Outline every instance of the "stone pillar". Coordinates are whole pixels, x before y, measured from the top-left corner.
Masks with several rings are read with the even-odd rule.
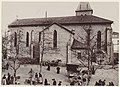
[[[107,52],[109,60],[109,62],[111,62],[112,64],[113,60],[113,49],[112,36],[112,28],[111,27],[109,28],[108,29],[107,35],[108,33],[107,40],[107,44],[108,42],[107,47]]]
[[[72,62],[73,52],[71,48],[71,47],[73,43],[74,37],[71,33],[70,35],[70,38],[67,50],[68,50],[68,61],[66,62],[71,63]]]
[[[31,56],[30,54],[32,60],[33,58],[33,44],[31,44],[31,49],[30,47],[31,51]]]
[[[34,35],[34,30],[32,30],[30,36],[31,36],[30,41],[30,56],[32,60],[33,58],[33,47]]]

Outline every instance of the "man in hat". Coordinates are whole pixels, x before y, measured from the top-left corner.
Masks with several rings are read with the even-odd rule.
[[[59,81],[58,86],[61,86],[62,81]]]
[[[55,68],[57,69],[57,74],[61,73],[60,72],[60,67]]]
[[[57,84],[55,79],[51,79],[53,80],[53,85],[56,85]]]

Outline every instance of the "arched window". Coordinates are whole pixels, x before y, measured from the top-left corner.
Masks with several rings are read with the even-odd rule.
[[[26,38],[26,47],[30,46],[29,45],[29,33],[27,31]]]
[[[101,31],[98,31],[97,34],[97,49],[101,49]]]
[[[105,30],[105,42],[104,49],[107,54],[107,27]]]
[[[17,33],[15,31],[14,38],[14,47],[18,46],[17,45]]]
[[[39,43],[41,40],[41,32],[39,32]]]
[[[53,41],[53,47],[56,48],[57,48],[57,32],[58,31],[54,30]]]

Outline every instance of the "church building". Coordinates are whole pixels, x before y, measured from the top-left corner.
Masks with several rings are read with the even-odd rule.
[[[15,49],[19,44],[19,55],[21,58],[24,57],[38,60],[40,62],[42,57],[42,61],[50,61],[59,59],[60,60],[64,63],[74,62],[75,64],[78,60],[76,59],[81,58],[85,55],[85,51],[87,48],[87,39],[89,38],[89,46],[90,46],[92,50],[93,47],[94,52],[98,52],[96,51],[100,50],[107,55],[107,57],[111,62],[113,54],[112,43],[112,30],[111,25],[113,22],[113,21],[99,17],[93,15],[93,10],[90,5],[89,2],[80,2],[75,12],[76,14],[75,16],[55,17],[39,18],[19,19],[18,19],[11,23],[8,27],[10,30],[13,37],[13,40],[11,44],[12,50],[15,51]],[[89,37],[88,36],[88,29],[89,31]],[[14,54],[11,54],[11,56],[14,56]]]

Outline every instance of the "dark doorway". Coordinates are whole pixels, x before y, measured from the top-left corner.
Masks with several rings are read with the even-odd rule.
[[[38,44],[37,44],[33,46],[33,58],[36,59],[37,63],[39,63],[40,55],[40,48]]]

